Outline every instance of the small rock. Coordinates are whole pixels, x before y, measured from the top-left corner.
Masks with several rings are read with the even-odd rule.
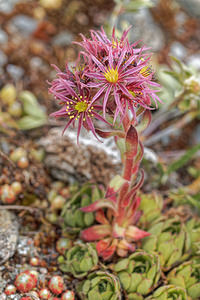
[[[0,264],[2,264],[14,255],[16,249],[18,238],[18,233],[19,225],[17,220],[14,214],[6,210],[0,210]]]
[[[73,35],[69,32],[65,30],[65,31],[60,32],[59,34],[54,37],[52,42],[53,42],[54,45],[61,46],[66,46],[70,44],[71,44],[73,37]]]
[[[198,0],[178,0],[179,4],[184,7],[184,8],[191,16],[200,18],[200,1]]]
[[[0,44],[4,44],[7,43],[8,39],[8,36],[5,31],[4,31],[0,29]]]
[[[4,52],[0,50],[0,67],[4,66],[7,62],[7,57],[4,53]]]
[[[193,54],[195,55],[190,55],[192,56],[188,57],[188,65],[190,65],[196,69],[200,70],[200,54]]]
[[[17,247],[17,251],[19,255],[24,256],[33,256],[34,254],[34,249],[35,251],[33,244],[33,240],[32,240],[29,238],[25,236],[21,236],[20,235],[19,240]]]
[[[10,63],[7,67],[7,71],[12,78],[16,81],[17,81],[22,78],[23,74],[24,76],[24,71],[21,67],[11,64]]]
[[[187,50],[182,44],[178,42],[174,42],[171,46],[170,53],[174,56],[181,60],[185,58],[187,54]]]
[[[24,35],[27,36],[31,35],[36,29],[37,27],[38,21],[30,17],[20,14],[22,15],[18,15],[12,19],[11,24],[15,26],[14,27]]]

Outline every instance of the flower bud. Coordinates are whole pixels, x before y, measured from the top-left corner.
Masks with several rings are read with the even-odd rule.
[[[30,291],[36,286],[36,281],[35,283],[33,276],[32,278],[31,274],[26,271],[22,272],[16,277],[15,283],[14,283],[18,291],[22,293],[26,293]]]
[[[62,294],[61,300],[74,300],[75,298],[74,292],[69,290],[68,290]]]
[[[39,297],[42,299],[50,299],[51,295],[50,291],[46,288],[45,288],[39,291]]]
[[[14,86],[15,85],[9,84],[5,85],[1,90],[0,93],[0,97],[3,103],[8,105],[12,105],[16,99],[16,90]]]
[[[20,103],[19,102],[15,102],[9,106],[8,112],[11,116],[16,117],[20,117],[22,114],[22,108]]]
[[[59,195],[55,197],[52,202],[51,207],[52,210],[58,210],[62,209],[64,204],[65,204],[65,198]]]
[[[21,157],[18,161],[17,163],[18,167],[22,168],[23,169],[28,167],[29,163],[28,159],[26,158],[28,157],[23,156],[25,157]]]
[[[14,202],[15,202],[16,198],[15,194],[12,188],[7,184],[3,185],[0,189],[0,195],[1,201],[5,204],[10,204]]]
[[[8,285],[7,286],[4,291],[4,292],[7,296],[12,295],[16,293],[16,287],[14,285],[10,284]]]
[[[27,153],[26,150],[20,147],[18,148],[16,148],[10,155],[10,159],[14,162],[20,161],[19,160],[20,158],[25,157],[26,157]]]
[[[57,252],[58,252],[63,255],[65,254],[66,250],[69,250],[73,245],[73,244],[72,240],[71,240],[67,238],[61,238],[57,241],[56,245],[56,248]]]
[[[22,192],[22,186],[20,182],[16,181],[12,183],[11,186],[12,189],[15,194],[17,195]]]
[[[29,262],[31,266],[39,266],[40,262],[40,261],[37,257],[33,257],[29,260],[31,261]]]
[[[64,282],[62,277],[60,276],[53,276],[50,280],[48,284],[48,286],[52,293],[57,295],[61,294],[64,288]]]

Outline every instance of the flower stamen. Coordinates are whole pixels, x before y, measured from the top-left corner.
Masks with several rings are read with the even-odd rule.
[[[118,73],[117,66],[114,70],[114,68],[110,68],[109,66],[108,70],[104,73],[104,76],[108,82],[115,83],[118,81],[119,74]]]

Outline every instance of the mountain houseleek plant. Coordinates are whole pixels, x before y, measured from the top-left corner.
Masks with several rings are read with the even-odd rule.
[[[95,214],[95,220],[96,224],[81,231],[80,235],[82,240],[95,243],[97,252],[104,260],[109,260],[115,253],[119,256],[124,257],[130,252],[134,252],[138,241],[150,235],[136,226],[142,213],[138,208],[140,204],[140,198],[138,192],[144,181],[144,171],[139,169],[143,154],[143,146],[140,140],[140,135],[148,126],[151,120],[151,115],[150,111],[157,107],[159,86],[154,79],[154,73],[150,65],[151,54],[146,46],[139,46],[139,42],[129,43],[127,36],[130,28],[122,34],[121,40],[117,38],[114,29],[110,40],[103,30],[99,31],[91,31],[91,39],[82,35],[82,41],[77,44],[82,47],[77,63],[70,69],[67,64],[64,73],[54,65],[57,72],[57,78],[53,80],[49,90],[58,101],[61,108],[51,116],[66,118],[67,122],[63,132],[71,125],[77,126],[77,141],[82,127],[91,132],[100,142],[105,138],[114,137],[116,144],[120,151],[123,168],[122,176],[118,175],[111,180],[103,197],[84,207],[80,208],[82,212]]]

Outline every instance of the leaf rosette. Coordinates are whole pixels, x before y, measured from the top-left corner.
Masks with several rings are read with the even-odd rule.
[[[191,253],[191,238],[189,233],[186,229],[186,227],[181,221],[178,217],[177,218],[167,219],[163,218],[155,222],[149,230],[151,235],[143,240],[143,244],[142,248],[148,252],[155,252],[159,253],[161,265],[164,270],[168,270],[176,263],[185,261],[189,257]]]
[[[163,286],[159,288],[154,292],[152,296],[148,297],[147,300],[183,300],[188,300],[192,299],[188,297],[185,290],[183,288],[172,285],[166,285],[168,286]]]
[[[136,300],[145,299],[142,297],[148,294],[156,287],[161,275],[161,271],[159,257],[155,254],[150,254],[142,250],[138,250],[127,258],[121,260],[114,265],[114,270],[117,274],[123,287],[126,292],[129,299],[134,299]]]
[[[161,217],[161,213],[163,206],[163,201],[162,197],[158,194],[154,193],[150,194],[142,194],[140,195],[141,199],[140,205],[139,205],[138,209],[142,211],[142,216],[140,217],[139,226],[141,223],[143,227],[147,229],[148,227],[149,229],[150,224],[156,220]]]
[[[67,228],[71,232],[79,232],[80,230],[92,225],[94,223],[95,219],[94,213],[91,212],[85,213],[79,209],[83,207],[91,204],[96,201],[100,199],[102,195],[102,191],[96,186],[91,184],[86,184],[68,201],[67,202],[63,208],[61,215],[64,221],[64,228]]]
[[[200,299],[200,260],[194,260],[192,261],[186,262],[174,269],[168,274],[167,278],[169,283],[184,288],[187,292],[187,293],[191,298],[192,299]]]
[[[118,278],[112,274],[107,272],[101,271],[97,271],[97,272],[90,274],[89,275],[86,280],[78,284],[77,289],[78,294],[82,300],[88,299],[89,300],[120,300],[121,298],[120,283]]]
[[[79,243],[71,248],[70,250],[66,251],[65,256],[61,256],[58,258],[59,268],[64,272],[70,273],[75,277],[80,278],[85,276],[91,271],[97,268],[98,261],[98,257],[97,252],[95,248],[95,245],[91,243],[87,243],[85,244]]]

